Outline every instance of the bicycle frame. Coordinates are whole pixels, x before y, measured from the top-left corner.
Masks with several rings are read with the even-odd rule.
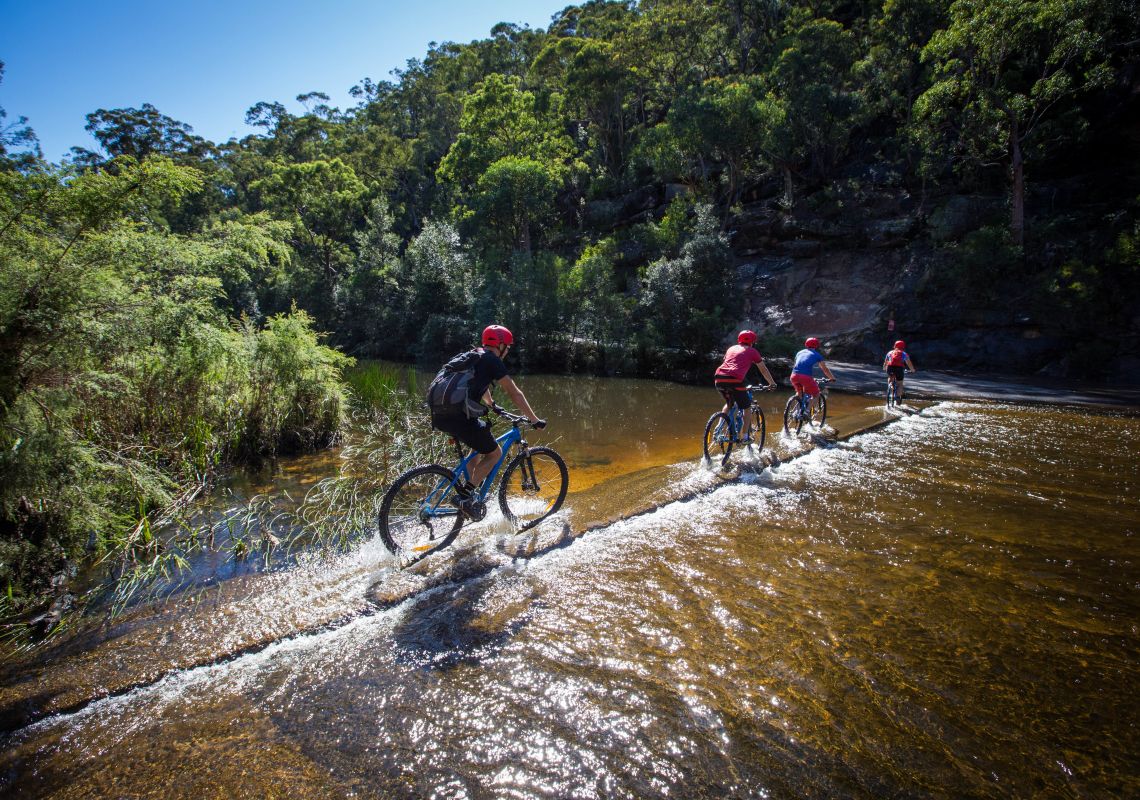
[[[484,501],[500,470],[515,444],[520,443],[525,446],[521,432],[518,427],[512,426],[511,429],[495,439],[501,450],[500,457],[477,489],[477,495],[480,501]],[[478,455],[473,449],[466,457],[462,457],[458,465],[453,471],[469,481],[471,476],[467,465]],[[451,487],[455,486],[452,480]]]
[[[456,447],[460,454],[459,464],[452,470],[453,476],[450,481],[441,481],[425,500],[421,513],[430,516],[453,516],[459,512],[449,499],[455,489],[457,477],[461,476],[469,481],[471,476],[467,465],[478,454],[473,450],[463,458],[461,445],[456,440]],[[476,488],[476,495],[480,502],[484,502],[497,477],[499,471],[516,444],[526,445],[522,433],[517,426],[512,426],[510,430],[495,439],[501,450],[501,455],[480,486]]]
[[[762,386],[757,385],[742,389],[748,394],[749,407],[743,410],[726,396],[727,415],[729,420],[729,435],[734,441],[744,429],[746,421],[745,414],[756,412],[763,413],[755,397],[754,392],[767,390]],[[715,432],[718,437],[722,435],[723,424]]]

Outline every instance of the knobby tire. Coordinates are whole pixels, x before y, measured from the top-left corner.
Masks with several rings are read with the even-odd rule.
[[[728,414],[720,411],[712,414],[706,424],[704,432],[703,450],[704,456],[710,463],[718,459],[722,467],[727,465],[733,446],[733,429]]]
[[[503,515],[520,531],[529,529],[558,511],[565,499],[568,488],[568,470],[561,456],[551,448],[539,446],[530,448],[519,453],[506,468],[499,489],[499,502]]]
[[[766,423],[764,414],[761,408],[757,405],[753,405],[750,412],[753,416],[752,423],[752,434],[753,444],[757,451],[762,451],[766,440]]]
[[[379,531],[382,542],[393,555],[419,558],[449,545],[460,531],[464,518],[457,508],[451,504],[453,472],[439,465],[421,465],[402,474],[385,493],[379,513]]]

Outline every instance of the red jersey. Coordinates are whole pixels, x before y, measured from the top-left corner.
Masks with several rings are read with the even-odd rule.
[[[885,366],[898,367],[905,367],[905,363],[908,357],[904,350],[892,349],[885,358],[884,363]]]
[[[754,347],[739,344],[731,347],[726,351],[723,362],[717,369],[715,375],[715,381],[738,382],[742,383],[750,367],[754,364],[763,363],[763,358]]]

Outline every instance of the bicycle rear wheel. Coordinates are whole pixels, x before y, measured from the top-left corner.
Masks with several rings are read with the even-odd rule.
[[[766,423],[763,411],[758,405],[754,404],[751,408],[752,420],[752,433],[753,443],[757,450],[762,450],[764,446],[766,437]]]
[[[452,505],[454,474],[440,465],[422,465],[407,471],[396,480],[384,495],[379,515],[379,529],[381,540],[390,552],[398,556],[422,556],[446,546],[454,540],[463,523],[463,518],[456,506]]]
[[[519,453],[506,469],[499,490],[499,504],[504,515],[521,531],[532,527],[559,510],[566,497],[568,486],[568,473],[566,465],[560,455],[552,449],[542,446],[529,448]]]
[[[888,408],[898,405],[897,394],[897,388],[894,381],[888,381],[888,384],[886,394],[886,404]]]
[[[722,467],[726,465],[733,448],[733,435],[732,426],[727,414],[723,412],[716,412],[710,416],[706,424],[704,432],[703,451],[705,458],[710,461],[719,460]]]
[[[798,435],[803,425],[803,419],[800,410],[799,399],[797,395],[793,395],[787,402],[785,408],[783,416],[783,430],[785,434],[794,434]]]

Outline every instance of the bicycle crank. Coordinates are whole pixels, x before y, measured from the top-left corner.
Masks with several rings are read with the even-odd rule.
[[[463,509],[465,516],[471,521],[478,522],[484,519],[487,513],[487,506],[485,502],[474,500],[463,505]]]

